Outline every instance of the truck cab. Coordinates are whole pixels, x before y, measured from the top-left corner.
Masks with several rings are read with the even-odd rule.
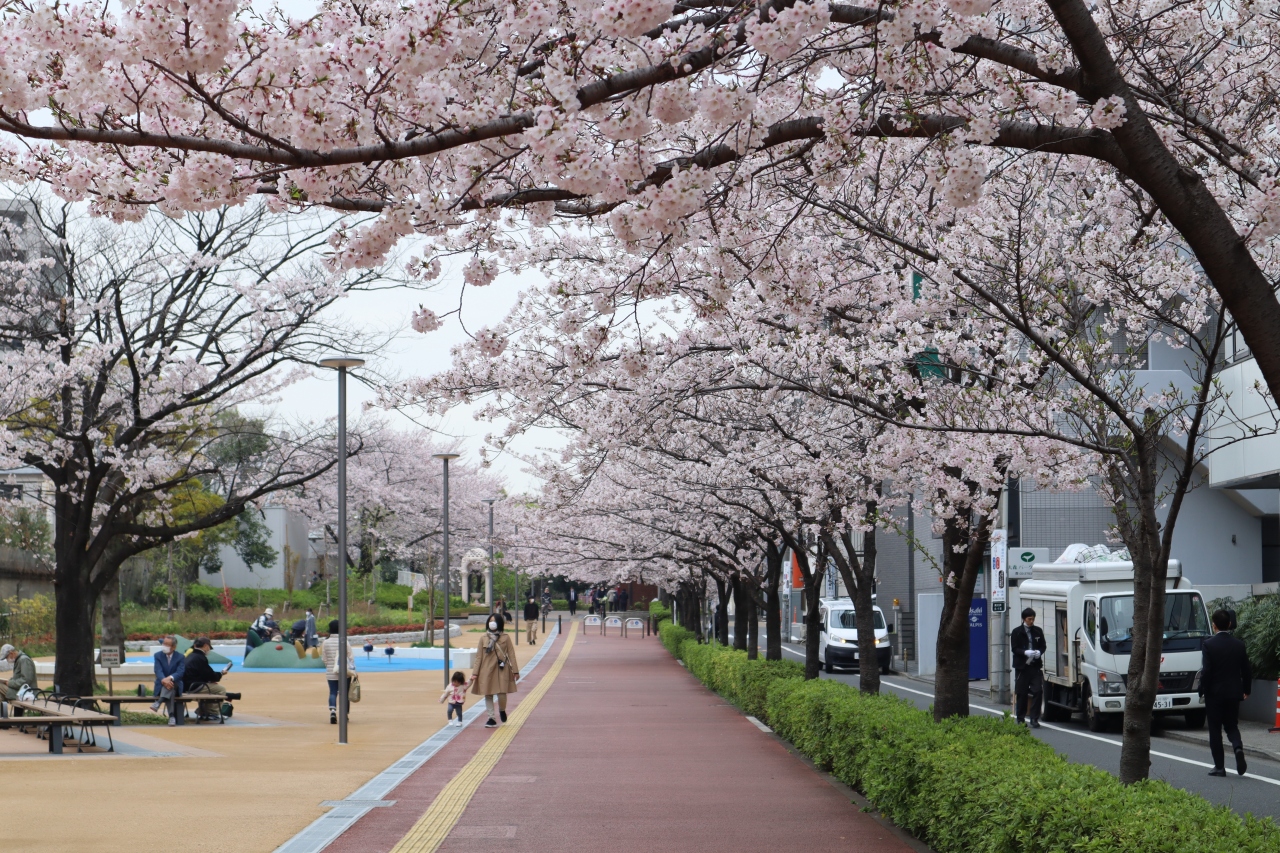
[[[838,667],[859,668],[859,653],[855,606],[850,598],[821,599],[820,606],[821,632],[819,637],[818,656],[826,672],[831,673]],[[883,613],[878,606],[873,605],[875,634],[875,660],[882,673],[889,673],[892,652],[888,629]]]
[[[1124,713],[1132,639],[1134,602],[1132,563],[1035,564],[1031,578],[1019,587],[1022,605],[1036,610],[1036,623],[1044,632],[1048,650],[1044,657],[1045,719],[1064,719],[1077,711],[1083,714],[1091,731],[1106,731],[1119,721]],[[1154,715],[1183,715],[1192,728],[1202,727],[1205,720],[1204,704],[1198,694],[1202,644],[1211,635],[1204,597],[1183,582],[1180,562],[1170,560],[1165,602],[1163,652],[1160,663],[1160,681],[1154,707]]]

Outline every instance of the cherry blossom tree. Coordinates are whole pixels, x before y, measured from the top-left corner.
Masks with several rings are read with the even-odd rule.
[[[4,6],[5,57],[0,126],[14,140],[3,159],[7,178],[45,180],[67,197],[92,200],[98,211],[128,219],[149,203],[171,210],[207,209],[269,192],[281,206],[317,204],[380,212],[374,225],[346,230],[336,242],[340,264],[367,264],[412,231],[433,235],[442,249],[510,251],[506,260],[476,256],[466,269],[469,283],[486,285],[502,263],[521,264],[520,250],[503,233],[502,207],[529,206],[533,228],[555,215],[605,217],[617,240],[677,247],[699,232],[716,234],[720,212],[744,211],[757,178],[782,170],[812,186],[868,167],[868,144],[897,139],[919,152],[918,168],[961,213],[978,199],[994,153],[1081,157],[1104,166],[1177,230],[1240,327],[1270,388],[1280,388],[1280,307],[1273,296],[1273,239],[1280,221],[1271,129],[1275,124],[1276,18],[1266,6],[1112,4],[1096,15],[1083,0],[996,4],[985,0],[918,0],[873,8],[826,2],[656,4],[643,0],[524,7],[489,3],[330,2],[302,22],[229,0],[188,5],[144,0],[125,7],[16,0]],[[769,224],[745,214],[738,222],[752,232]]]
[[[10,209],[8,219],[27,223],[9,230],[0,296],[0,465],[37,467],[52,483],[57,616],[56,683],[66,693],[91,694],[93,686],[93,609],[103,591],[115,582],[121,563],[130,556],[228,521],[271,493],[299,485],[333,465],[333,453],[313,430],[233,416],[240,406],[261,404],[305,372],[305,364],[335,346],[368,347],[358,332],[331,328],[322,313],[346,292],[373,279],[374,273],[334,275],[318,268],[310,253],[324,242],[326,230],[272,219],[260,208],[192,215],[169,221],[156,216],[124,229],[86,221],[67,207],[34,202]],[[194,501],[197,493],[216,495],[216,500]]]

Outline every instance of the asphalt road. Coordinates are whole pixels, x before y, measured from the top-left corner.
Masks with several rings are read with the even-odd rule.
[[[1227,743],[1227,778],[1217,778],[1206,775],[1212,766],[1207,747],[1164,738],[1153,738],[1151,777],[1200,795],[1212,802],[1229,807],[1241,814],[1248,813],[1280,820],[1280,763],[1248,755],[1248,773],[1243,777],[1237,776]],[[1078,716],[1068,723],[1042,723],[1042,728],[1032,733],[1071,761],[1094,765],[1114,774],[1118,774],[1121,740],[1119,734],[1093,734]],[[923,709],[930,708],[933,699],[931,686],[899,675],[882,676],[882,687],[910,700]],[[971,713],[1001,714],[1006,710],[972,697],[970,705]],[[856,686],[859,678],[855,671],[820,675]],[[804,660],[803,646],[784,644],[784,653],[793,659]]]

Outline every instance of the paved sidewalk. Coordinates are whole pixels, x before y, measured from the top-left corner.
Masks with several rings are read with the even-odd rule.
[[[765,732],[696,681],[653,638],[578,636],[567,657],[561,655],[566,639],[559,637],[518,697],[523,703],[543,678],[556,677],[482,781],[438,849],[450,853],[536,853],[601,846],[613,853],[797,849],[812,853],[908,853],[912,848]],[[326,850],[335,853],[378,853],[391,850],[411,830],[452,779],[465,780],[483,758],[481,748],[497,733],[472,724],[385,797],[395,805],[372,809]],[[557,675],[553,662],[564,661]]]

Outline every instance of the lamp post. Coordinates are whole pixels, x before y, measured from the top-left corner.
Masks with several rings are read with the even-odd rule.
[[[347,546],[346,469],[347,452],[346,431],[346,374],[348,369],[364,366],[364,360],[350,357],[333,357],[320,360],[320,366],[338,370],[338,434],[337,438],[338,496],[338,556],[339,564],[338,581],[339,628],[338,663],[338,744],[347,744],[348,703],[347,642],[347,573],[346,568]]]
[[[449,599],[449,461],[460,457],[458,453],[436,453],[432,457],[443,461],[443,487],[442,532],[443,554],[443,612],[444,618],[443,647],[444,686],[449,687],[451,677],[450,666]]]
[[[494,522],[494,504],[497,498],[487,498],[480,501],[488,506],[488,562],[486,570],[485,589],[486,607],[489,613],[493,613],[494,561],[493,532]]]

